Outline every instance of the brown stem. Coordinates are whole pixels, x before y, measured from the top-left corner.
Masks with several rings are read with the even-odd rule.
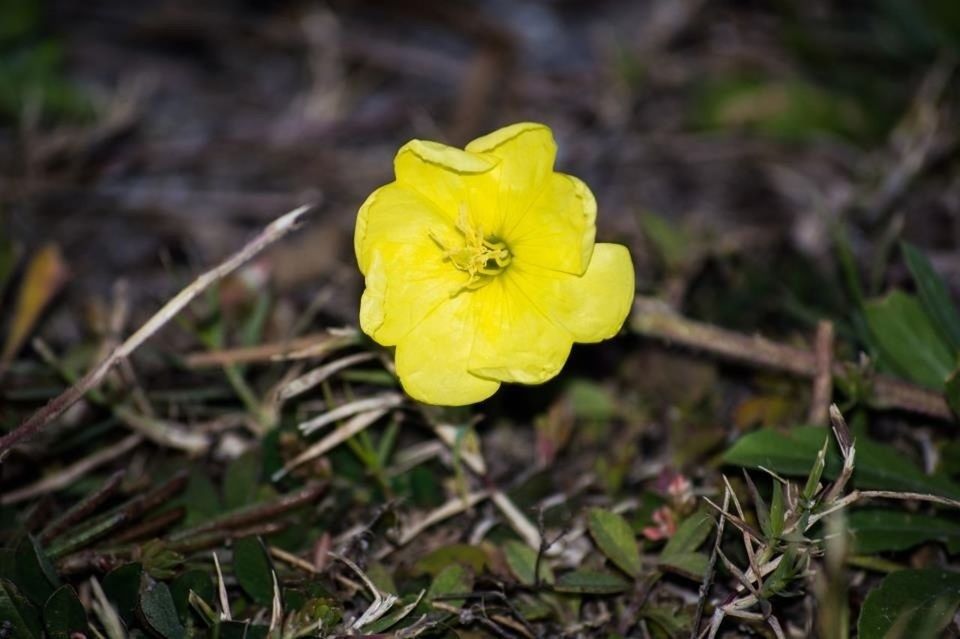
[[[773,341],[757,335],[752,336],[683,318],[654,298],[638,297],[635,303],[632,327],[638,334],[702,351],[733,361],[784,372],[800,377],[811,379],[817,375],[817,359],[813,352]],[[903,410],[943,420],[953,420],[952,413],[941,394],[886,375],[874,375],[871,379],[875,407]],[[857,371],[856,365],[848,362],[832,362],[831,373],[834,378],[845,377]]]
[[[816,368],[816,373],[814,377],[810,410],[807,421],[811,424],[823,425],[827,423],[832,398],[833,386],[833,378],[832,374],[834,337],[835,333],[833,323],[827,320],[823,320],[818,323],[814,349]]]

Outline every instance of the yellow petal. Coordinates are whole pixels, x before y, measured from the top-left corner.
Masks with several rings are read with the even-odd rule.
[[[476,298],[474,303],[477,317],[477,330],[469,363],[470,371],[480,376],[500,381],[533,384],[545,382],[560,372],[570,352],[572,341],[570,333],[549,319],[538,310],[522,290],[509,278],[499,277],[494,281],[473,293]]]
[[[519,286],[539,309],[571,333],[575,342],[597,342],[613,336],[620,330],[631,308],[634,296],[634,270],[629,251],[622,245],[599,243],[595,246],[589,266],[583,276],[573,276],[515,261],[505,274]]]
[[[358,217],[355,238],[355,248],[360,269],[365,276],[366,289],[361,299],[360,324],[365,332],[383,345],[394,345],[438,305],[462,287],[468,276],[443,259],[443,251],[434,238],[451,245],[460,236],[446,217],[421,195],[397,183],[391,183],[375,191],[362,206]]]
[[[556,146],[550,128],[542,123],[528,122],[521,122],[503,127],[486,135],[475,139],[466,145],[466,151],[474,153],[489,153],[501,158],[511,157],[519,147],[511,147],[511,145],[524,145],[527,149],[542,147],[555,156]],[[519,160],[523,160],[522,155]]]
[[[543,124],[524,122],[505,127],[470,142],[466,147],[467,151],[495,158],[498,162],[496,177],[498,184],[494,194],[486,203],[489,231],[502,238],[506,228],[523,215],[537,198],[553,171],[556,154],[556,145],[551,130]]]
[[[413,398],[426,403],[451,406],[475,403],[490,397],[499,387],[499,382],[481,378],[468,372],[467,367],[475,332],[475,312],[472,305],[473,295],[461,294],[442,303],[432,312],[412,331],[401,340],[396,349],[396,370],[405,391]]]
[[[463,287],[468,276],[443,260],[436,245],[422,242],[418,244],[382,243],[374,250],[365,279],[366,288],[361,299],[360,322],[362,330],[382,345],[390,346],[396,344],[431,312]]]
[[[399,150],[394,162],[397,181],[406,187],[419,193],[427,199],[452,222],[456,223],[462,211],[466,211],[475,221],[489,223],[480,217],[490,209],[491,194],[496,193],[496,184],[493,179],[492,172],[498,162],[495,158],[465,151],[435,142],[414,139]]]
[[[431,233],[449,239],[456,232],[449,218],[431,202],[416,191],[395,182],[379,188],[370,195],[361,207],[358,215],[354,238],[355,250],[361,273],[366,274],[371,257],[370,250],[385,243],[410,244],[437,247],[431,239]]]
[[[507,244],[516,260],[546,268],[578,275],[582,274],[590,263],[595,237],[596,202],[589,188],[579,179],[565,174],[555,173],[550,176],[538,197],[520,217],[508,221],[501,237]]]

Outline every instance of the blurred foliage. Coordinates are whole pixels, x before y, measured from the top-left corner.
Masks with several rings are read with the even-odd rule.
[[[734,131],[738,130],[770,137],[787,142],[806,142],[819,136],[832,135],[862,141],[868,138],[869,129],[864,113],[858,104],[851,99],[823,90],[814,84],[801,81],[782,81],[774,79],[726,77],[710,81],[702,87],[695,113],[695,126],[716,130]]]
[[[64,53],[61,43],[54,37],[42,34],[44,3],[36,0],[5,0],[0,6],[0,119],[18,121],[29,114],[24,109],[33,109],[42,119],[50,121],[88,119],[92,114],[91,104],[66,76],[64,66]]]

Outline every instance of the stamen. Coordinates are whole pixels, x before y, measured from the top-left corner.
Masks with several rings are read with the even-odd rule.
[[[476,290],[490,282],[492,278],[500,274],[512,262],[512,256],[506,243],[493,237],[486,237],[481,226],[472,224],[465,204],[461,204],[456,227],[463,237],[463,245],[456,247],[449,247],[432,229],[428,234],[443,252],[444,259],[451,262],[457,269],[466,272],[469,276],[468,280],[457,290],[452,293],[451,298],[466,290]]]

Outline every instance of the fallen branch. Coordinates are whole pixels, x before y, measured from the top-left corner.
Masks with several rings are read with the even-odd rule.
[[[714,354],[729,360],[779,371],[814,380],[818,373],[817,356],[811,351],[779,343],[756,335],[752,336],[684,318],[654,298],[636,297],[632,327],[638,334]],[[903,410],[943,420],[953,420],[953,416],[944,398],[940,394],[893,377],[878,374],[871,377],[873,405],[878,408]],[[834,361],[831,366],[832,378],[843,378],[858,371],[854,363]]]
[[[8,450],[21,441],[34,435],[57,418],[68,408],[98,386],[113,367],[128,357],[148,339],[172,319],[192,301],[213,284],[238,268],[264,249],[296,228],[310,207],[302,206],[280,217],[269,225],[238,252],[225,261],[200,276],[168,302],[139,329],[82,378],[44,406],[14,430],[0,438],[0,463]]]

